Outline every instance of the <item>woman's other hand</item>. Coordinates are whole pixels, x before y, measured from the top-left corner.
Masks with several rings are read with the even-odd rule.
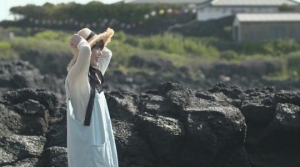
[[[76,48],[80,41],[85,39],[82,38],[82,37],[77,34],[76,34],[72,35],[72,36],[69,41],[70,46]]]

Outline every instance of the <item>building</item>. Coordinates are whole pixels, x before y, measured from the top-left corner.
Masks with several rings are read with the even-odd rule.
[[[300,41],[300,13],[263,13],[265,14],[259,13],[242,13],[240,14],[236,14],[233,24],[233,39],[238,42],[254,42],[268,40],[287,38],[296,39],[294,40]]]
[[[280,12],[278,7],[282,7],[284,5],[291,7],[295,7],[295,8],[300,6],[300,3],[292,0],[212,0],[205,4],[201,5],[198,7],[197,18],[198,21],[205,21],[213,19],[218,19],[224,17],[230,16],[234,16],[237,13],[276,13]]]
[[[199,4],[209,1],[207,0],[124,0],[124,3],[133,4],[144,4],[149,3],[147,4],[161,3],[165,4],[169,3],[176,4]]]
[[[205,4],[211,0],[123,0],[123,3],[128,4],[178,4],[185,5],[189,8],[196,10],[197,6],[204,4]]]

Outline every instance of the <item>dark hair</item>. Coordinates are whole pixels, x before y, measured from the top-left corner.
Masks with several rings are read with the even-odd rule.
[[[99,41],[98,41],[93,45],[91,49],[98,49],[103,50],[104,46],[104,42],[105,41],[101,40]]]

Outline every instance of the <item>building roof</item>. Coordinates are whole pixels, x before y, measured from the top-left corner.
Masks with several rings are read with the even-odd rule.
[[[262,14],[256,13],[239,13],[241,14],[236,14],[236,19],[240,22],[300,22],[300,13],[260,13]]]
[[[291,5],[300,5],[300,3],[292,0],[212,0],[211,5],[214,6],[280,6],[284,4]]]
[[[174,3],[189,4],[199,4],[209,1],[207,0],[124,0],[124,3],[140,4],[143,3]]]

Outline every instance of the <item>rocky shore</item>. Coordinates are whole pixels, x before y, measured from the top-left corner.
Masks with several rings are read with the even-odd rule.
[[[300,90],[299,79],[277,80],[266,80],[264,76],[275,71],[280,71],[281,66],[277,63],[266,61],[252,61],[241,64],[229,64],[218,62],[209,65],[204,63],[195,69],[190,67],[184,67],[178,68],[173,65],[170,61],[161,59],[148,60],[138,55],[134,55],[129,61],[127,68],[135,68],[136,70],[125,72],[117,68],[115,63],[112,60],[109,70],[105,75],[105,82],[104,86],[105,90],[110,91],[120,90],[139,94],[150,89],[156,89],[162,83],[169,81],[181,84],[194,90],[205,90],[209,89],[219,82],[225,83],[228,85],[239,85],[242,89],[257,88],[262,88],[271,85],[280,90]],[[14,90],[24,88],[33,88],[37,89],[42,88],[52,92],[57,96],[59,100],[64,100],[65,96],[64,83],[66,72],[65,67],[67,63],[64,57],[47,65],[48,59],[52,59],[53,55],[50,55],[40,62],[35,62],[31,59],[27,61],[0,62],[0,100],[2,94],[10,90]],[[57,62],[66,62],[61,64]]]
[[[237,86],[230,86],[220,83],[209,89],[201,91],[189,89],[183,85],[172,82],[163,82],[155,89],[151,89],[138,94],[125,91],[109,91],[105,93],[110,111],[118,152],[120,166],[125,167],[187,167],[274,167],[300,167],[300,91],[291,91],[277,90],[273,87],[267,87],[260,89],[251,89],[243,90]],[[63,101],[59,100],[56,95],[45,89],[24,88],[4,93],[0,102],[0,166],[31,167],[67,167],[66,130],[66,107]]]

